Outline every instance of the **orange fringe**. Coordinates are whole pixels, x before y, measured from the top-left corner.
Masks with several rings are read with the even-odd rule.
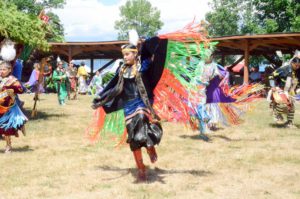
[[[98,107],[100,108],[97,108],[94,114],[94,120],[91,125],[87,128],[86,133],[85,133],[87,138],[89,139],[91,143],[96,143],[100,138],[100,131],[103,127],[104,126],[105,118],[106,114],[103,108],[102,107]]]
[[[119,142],[115,147],[116,148],[120,148],[121,146],[126,144],[127,136],[127,130],[125,126],[123,134]]]
[[[194,40],[192,41],[198,43],[203,42],[208,43],[209,41],[209,39],[207,39],[207,35],[208,35],[205,27],[206,23],[203,21],[200,22],[202,23],[196,23],[194,17],[194,20],[190,23],[186,25],[183,29],[170,33],[159,35],[159,38],[164,39],[168,39],[182,42],[186,42],[188,40]]]
[[[159,82],[154,91],[154,108],[157,113],[161,119],[169,121],[178,121],[185,122],[189,121],[188,105],[183,102],[183,99],[187,99],[188,93],[180,83],[168,69],[165,69]]]

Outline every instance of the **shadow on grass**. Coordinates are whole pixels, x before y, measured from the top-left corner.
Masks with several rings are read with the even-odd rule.
[[[287,128],[285,124],[282,124],[272,123],[268,125],[273,128],[281,128],[290,129],[288,128]],[[297,127],[299,130],[300,128],[300,124],[294,124],[296,128]]]
[[[197,135],[183,135],[179,136],[180,138],[187,139],[187,138],[190,139],[197,140],[201,140],[206,142],[210,142],[212,141],[210,137],[207,135],[203,134],[199,134]]]
[[[162,169],[155,167],[154,169],[150,168],[147,168],[147,181],[144,182],[146,183],[150,183],[159,182],[163,184],[165,184],[166,183],[164,179],[167,175],[180,174],[188,174],[199,177],[210,175],[212,175],[213,174],[209,171],[199,170],[187,170],[169,169],[171,170]],[[137,178],[137,174],[138,172],[136,168],[123,168],[108,166],[99,166],[98,169],[105,171],[109,171],[121,173],[119,176],[110,178],[105,178],[101,180],[107,180],[107,181],[116,179],[121,178],[129,174],[131,174],[136,180]],[[141,183],[137,181],[136,181],[133,183]]]
[[[210,128],[209,130],[215,132],[220,131],[225,129],[221,127],[212,127],[214,128]]]
[[[214,139],[221,139],[227,142],[231,142],[248,141],[257,141],[259,140],[255,138],[253,139],[233,139],[223,135],[204,134],[201,134],[197,135],[181,135],[180,137],[185,139],[189,138],[190,139],[196,140],[200,140],[210,143],[212,143]]]
[[[32,149],[27,145],[28,146],[18,147],[14,148],[13,146],[12,150],[12,153],[19,152],[30,152],[34,150]],[[4,150],[0,150],[0,153],[4,153]]]
[[[40,120],[38,119],[45,120],[53,117],[58,118],[63,117],[67,117],[68,115],[64,113],[62,114],[52,113],[41,111],[39,111],[38,109],[37,114],[35,117],[31,117],[32,110],[27,109],[23,110],[25,109],[22,110],[25,115],[31,120]]]
[[[269,126],[273,128],[286,128],[285,125],[286,124],[284,124],[270,123]]]

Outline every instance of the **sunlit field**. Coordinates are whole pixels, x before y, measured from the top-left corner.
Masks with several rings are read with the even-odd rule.
[[[286,129],[274,123],[266,102],[262,100],[256,102],[255,107],[246,117],[244,123],[239,126],[230,127],[210,133],[204,138],[200,138],[198,133],[190,130],[179,124],[163,123],[164,135],[161,143],[157,148],[158,160],[153,166],[144,150],[144,160],[148,167],[148,181],[144,183],[136,183],[136,171],[133,156],[129,149],[126,145],[118,149],[113,148],[112,143],[102,143],[95,145],[91,145],[84,135],[85,131],[92,119],[93,111],[90,107],[92,100],[91,96],[79,96],[79,100],[67,101],[67,105],[59,107],[55,93],[41,96],[38,105],[38,117],[29,120],[26,126],[27,134],[25,138],[21,133],[19,138],[13,138],[13,152],[9,154],[4,154],[5,141],[0,140],[0,199],[88,199],[117,198],[128,199],[190,198],[270,198],[275,199],[300,198],[300,106],[297,105],[295,124],[299,129]],[[33,95],[25,94],[20,96],[25,102],[25,108],[28,115],[33,105]]]

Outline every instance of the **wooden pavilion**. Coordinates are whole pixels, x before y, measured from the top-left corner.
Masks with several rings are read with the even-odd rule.
[[[248,69],[250,56],[263,56],[272,63],[279,65],[278,60],[273,59],[272,55],[276,55],[276,51],[280,50],[284,54],[293,54],[295,50],[300,49],[300,31],[295,33],[279,33],[273,34],[233,36],[217,37],[211,38],[211,41],[216,41],[218,42],[215,54],[222,56],[222,62],[224,62],[226,56],[231,55],[242,55],[242,57],[233,64],[232,67],[243,59],[245,59],[244,78],[244,83],[248,83],[249,77],[249,71]],[[127,41],[106,41],[104,42],[76,42],[54,43],[50,43],[51,47],[51,53],[59,55],[66,60],[79,59],[110,59],[113,60],[106,64],[103,68],[115,61],[117,59],[122,57],[121,46],[127,43]],[[91,68],[93,72],[93,61],[91,61]]]
[[[249,56],[264,56],[267,60],[276,65],[282,65],[277,60],[273,59],[272,55],[276,55],[276,51],[280,51],[284,54],[294,54],[295,50],[300,49],[300,33],[298,32],[296,33],[282,33],[272,34],[254,35],[234,36],[218,37],[212,38],[212,41],[216,41],[219,42],[215,53],[221,55],[224,63],[225,55],[242,55],[242,57],[233,64],[232,63],[231,68],[244,59],[245,60],[244,75],[244,83],[248,83],[249,77]]]

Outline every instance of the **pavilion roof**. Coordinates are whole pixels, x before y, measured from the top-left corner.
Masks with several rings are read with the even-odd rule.
[[[225,55],[243,55],[245,47],[248,45],[250,51],[250,55],[267,55],[274,54],[276,50],[280,50],[284,53],[293,53],[296,49],[300,49],[300,32],[296,32],[294,33],[277,33],[273,34],[251,35],[239,35],[219,37],[215,37],[211,38],[211,41],[216,41],[218,42],[215,53]],[[127,41],[101,41],[99,42],[72,42],[54,43],[50,43],[52,53],[67,57],[71,56],[73,60],[74,59],[86,59],[90,58],[99,59],[103,58],[108,59],[116,59],[122,57],[121,46],[129,42]]]
[[[274,54],[277,50],[281,50],[283,54],[293,53],[296,49],[300,49],[300,32],[293,33],[276,33],[272,34],[250,35],[241,35],[233,36],[215,37],[210,40],[219,42],[217,46],[216,53],[218,54],[231,55],[244,54],[245,45],[249,44],[250,55],[255,55]]]

